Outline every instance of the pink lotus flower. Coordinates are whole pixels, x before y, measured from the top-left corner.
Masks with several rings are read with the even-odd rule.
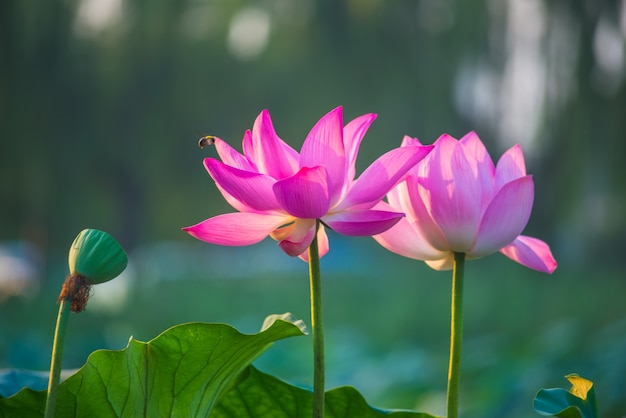
[[[423,260],[431,267],[437,270],[451,269],[455,252],[465,253],[467,259],[480,258],[499,251],[516,262],[539,271],[552,273],[557,265],[547,244],[540,240],[520,234],[526,225],[530,216],[534,197],[534,187],[532,176],[526,174],[524,158],[519,145],[514,146],[502,155],[496,167],[482,142],[473,131],[458,141],[449,135],[443,135],[436,141],[434,150],[410,171],[405,180],[387,194],[388,204],[382,202],[375,208],[383,210],[395,210],[405,212],[407,216],[391,229],[373,237],[384,247],[406,257]],[[421,145],[417,139],[405,137],[401,148]]]
[[[220,215],[183,229],[194,237],[213,244],[240,246],[254,244],[269,236],[278,241],[281,249],[290,256],[299,256],[307,262],[307,250],[314,238],[317,220],[341,234],[355,236],[369,236],[383,232],[399,221],[404,214],[389,210],[372,209],[394,185],[401,181],[406,172],[430,152],[432,146],[403,147],[389,151],[369,166],[359,178],[355,180],[355,163],[361,140],[377,115],[365,114],[343,126],[342,109],[338,107],[320,119],[307,136],[299,154],[276,135],[268,110],[262,111],[255,121],[253,129],[243,135],[243,156],[219,138],[215,138],[215,145],[222,162],[212,158],[205,159],[204,164],[223,196],[238,212]],[[328,239],[324,228],[321,224],[317,234],[320,257],[328,251]]]

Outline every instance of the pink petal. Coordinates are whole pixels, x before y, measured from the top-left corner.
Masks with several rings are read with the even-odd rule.
[[[538,239],[521,235],[514,241],[499,251],[514,261],[515,261],[525,266],[538,271],[551,274],[557,267],[557,263],[554,258],[548,245],[544,242]]]
[[[387,195],[390,210],[384,207],[384,202],[377,204],[374,209],[402,212],[406,213],[406,219],[412,226],[415,231],[416,236],[416,240],[423,240],[426,247],[431,248],[439,254],[448,251],[449,245],[438,226],[433,221],[430,215],[426,209],[417,189],[420,188],[417,179],[409,175],[406,179],[393,188]],[[399,229],[397,225],[391,231]],[[414,189],[411,194],[408,189]],[[424,248],[423,253],[429,252]],[[411,198],[415,195],[415,201]]]
[[[362,140],[369,127],[378,116],[375,114],[367,114],[358,117],[348,123],[343,130],[343,137],[344,147],[347,153],[348,165],[348,169],[347,178],[348,182],[354,180],[356,171],[355,172],[355,167],[358,151]]]
[[[525,228],[531,213],[534,195],[534,183],[530,175],[518,179],[507,184],[500,190],[488,207],[481,222],[475,246],[471,250],[472,255],[478,257],[492,254],[513,241]]]
[[[318,254],[321,259],[326,253],[327,254],[329,250],[329,243],[327,235],[324,226],[320,224],[318,230],[317,236],[318,242]],[[299,258],[308,263],[309,261],[308,251],[306,251],[300,254]]]
[[[481,183],[477,180],[478,174],[475,159],[455,139],[447,135],[443,135],[436,142],[435,147],[428,159],[428,163],[420,164],[420,174],[424,176],[419,182],[426,190],[424,204],[434,222],[438,225],[450,246],[450,250],[458,252],[468,252],[473,246],[478,229],[482,213],[483,192]]]
[[[242,143],[243,152],[246,157],[251,165],[255,167],[255,170],[250,171],[259,171],[255,163],[251,157],[255,155],[251,129],[250,131],[249,129],[245,131]]]
[[[419,229],[423,237],[428,241],[430,245],[440,251],[451,251],[451,247],[438,224],[433,219],[428,208],[431,206],[430,198],[431,194],[420,182],[425,180],[411,175],[398,187],[406,187],[405,191],[401,189],[402,195],[399,196],[404,200],[408,199],[409,203],[403,203],[408,206],[406,212],[408,217]],[[394,204],[394,209],[398,209]]]
[[[273,187],[273,191],[282,208],[292,215],[298,218],[320,218],[328,211],[329,205],[328,179],[326,169],[320,166],[311,168],[305,167],[301,169],[293,176],[275,183]]]
[[[246,212],[255,211],[255,209],[238,200],[221,187],[220,185],[216,183],[218,189],[225,199],[231,206],[237,210],[242,212]],[[209,160],[208,158],[204,160],[204,164],[208,171]],[[218,138],[214,138],[216,139],[215,145],[221,143],[217,141]],[[224,144],[228,147],[228,145],[222,141],[220,142]],[[237,152],[233,150],[235,153]]]
[[[495,167],[491,158],[486,148],[476,133],[472,131],[467,134],[460,139],[459,142],[464,148],[466,153],[472,156],[479,166],[483,166],[485,171],[489,173],[492,178],[495,171]]]
[[[288,232],[285,236],[279,243],[280,248],[288,255],[293,257],[298,256],[307,251],[315,235],[315,227],[317,220],[315,219],[297,219],[294,223],[282,229],[287,229],[281,233]],[[272,238],[276,237],[273,233]]]
[[[345,211],[327,215],[322,218],[323,222],[338,233],[350,236],[370,236],[382,233],[390,228],[398,222],[405,215],[401,213],[374,210],[364,210],[360,211]]]
[[[436,260],[426,260],[425,263],[431,268],[435,270],[440,271],[450,270],[453,268],[454,258],[454,252],[447,252],[444,257]]]
[[[240,201],[231,195],[226,191],[218,184],[216,182],[216,186],[224,198],[232,207],[238,211],[243,212],[256,212],[255,209]]]
[[[219,138],[215,137],[214,140],[214,144],[222,162],[227,165],[236,168],[246,171],[256,171],[256,168],[250,163],[246,157],[242,155],[233,148],[227,143]]]
[[[410,180],[410,176],[395,186],[387,193],[386,197],[388,204],[388,209],[381,209],[386,210],[401,212],[405,213],[407,218],[412,221],[416,219],[416,216],[409,197],[407,184]],[[379,202],[372,208],[381,210],[380,206],[384,204],[384,202]]]
[[[480,210],[483,211],[490,202],[494,192],[494,185],[495,167],[493,161],[489,155],[487,150],[478,136],[475,132],[470,132],[459,140],[459,145],[463,148],[466,155],[468,163],[472,166],[474,181],[479,189],[482,197]]]
[[[238,212],[219,215],[192,226],[183,229],[197,239],[214,244],[232,246],[240,246],[251,245],[259,242],[269,235],[276,228],[290,219],[283,216]]]
[[[420,146],[425,145],[421,143],[418,138],[414,138],[407,135],[405,135],[402,140],[401,145],[402,147],[407,146],[413,146],[417,145]]]
[[[220,188],[235,199],[250,208],[256,211],[260,211],[281,210],[280,206],[274,195],[272,188],[275,183],[274,179],[267,175],[245,171],[228,166],[219,161],[212,158],[208,158],[204,160],[205,166],[211,176]]]
[[[420,233],[419,229],[410,223],[407,218],[401,218],[398,223],[386,231],[373,237],[378,243],[388,250],[408,258],[423,260],[432,260],[440,258],[444,256],[445,252],[438,251],[429,244]],[[376,208],[383,207],[382,205],[377,205]]]
[[[405,135],[401,143],[401,147],[418,146],[424,146],[417,138],[413,138]],[[407,176],[413,175],[418,177],[419,173],[419,167],[421,164],[425,164],[427,159],[428,159],[428,155],[413,167],[407,172]],[[432,149],[429,154],[429,156],[432,152]],[[433,147],[434,149],[434,144]]]
[[[263,110],[256,120],[253,127],[251,140],[244,141],[244,152],[246,156],[256,164],[259,172],[270,175],[276,179],[282,179],[290,176],[294,174],[298,167],[298,153],[281,139],[277,135],[274,128],[268,110]]]
[[[303,144],[300,155],[300,167],[312,167],[321,166],[326,167],[328,175],[329,191],[330,200],[334,203],[341,195],[342,190],[347,179],[347,172],[348,168],[343,141],[343,127],[342,108],[338,107],[320,119],[312,129]]]
[[[217,183],[215,183],[218,189],[224,198],[232,207],[241,212],[254,212],[255,210],[246,204],[240,201],[234,197],[230,194],[223,188]],[[211,174],[208,167],[211,163],[209,158],[205,158],[204,163],[205,169]]]
[[[357,207],[362,209],[366,209],[371,207],[383,198],[386,193],[402,179],[404,175],[430,152],[434,148],[431,146],[407,146],[394,149],[384,154],[371,164],[353,184],[343,201],[338,205],[338,209],[346,209],[352,207]]]
[[[497,190],[503,186],[503,185],[526,175],[525,163],[523,154],[519,145],[515,145],[503,154],[497,164],[495,178],[495,186]]]

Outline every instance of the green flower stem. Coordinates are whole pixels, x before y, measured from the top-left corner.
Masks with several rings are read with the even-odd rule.
[[[52,356],[46,404],[44,418],[53,418],[55,414],[60,377],[62,366],[62,361],[64,345],[65,333],[70,310],[70,300],[67,298],[62,298],[59,305],[59,309],[54,337],[53,343]]]
[[[311,318],[313,341],[314,369],[313,406],[313,418],[321,418],[324,416],[325,371],[324,348],[324,338],[322,314],[322,296],[319,253],[317,235],[317,231],[319,227],[319,219],[316,226],[316,234],[308,250],[309,262],[310,286],[311,314]]]
[[[450,358],[448,377],[447,396],[447,418],[458,418],[459,390],[461,368],[462,350],[463,328],[463,286],[465,257],[465,253],[455,253],[454,258],[452,284],[451,317]]]

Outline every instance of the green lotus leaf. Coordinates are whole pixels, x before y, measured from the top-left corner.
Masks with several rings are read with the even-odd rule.
[[[70,248],[68,259],[70,274],[84,276],[92,284],[102,283],[110,280],[116,277],[126,268],[128,260],[126,254],[120,245],[112,236],[105,232],[93,229],[85,229],[78,234]]]
[[[242,334],[230,325],[215,323],[188,323],[174,326],[148,342],[142,342],[131,337],[127,347],[122,350],[97,350],[90,355],[85,365],[60,384],[56,410],[56,417],[123,418],[181,417],[208,417],[221,396],[237,384],[240,374],[257,357],[277,341],[306,334],[304,323],[288,314],[272,315],[266,319],[262,331],[254,334]],[[13,396],[0,400],[0,418],[41,418],[45,409],[46,392],[25,388]]]
[[[559,388],[541,389],[535,397],[533,405],[536,412],[544,416],[555,416],[561,418],[597,418],[597,409],[595,393],[592,382],[576,374],[571,374],[565,376],[573,386],[569,391],[565,389]]]
[[[240,376],[238,383],[222,397],[210,415],[211,418],[310,418],[312,413],[313,395],[311,390],[292,385],[268,374],[262,372],[250,365]],[[402,418],[438,418],[433,415],[414,411],[402,410],[385,410],[376,408],[369,405],[361,394],[353,387],[344,386],[325,392],[325,418],[381,418],[385,417]]]

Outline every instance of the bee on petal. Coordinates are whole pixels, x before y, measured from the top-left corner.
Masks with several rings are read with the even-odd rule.
[[[198,146],[202,149],[207,146],[212,145],[215,143],[215,137],[213,136],[204,136],[200,138],[198,142]]]

